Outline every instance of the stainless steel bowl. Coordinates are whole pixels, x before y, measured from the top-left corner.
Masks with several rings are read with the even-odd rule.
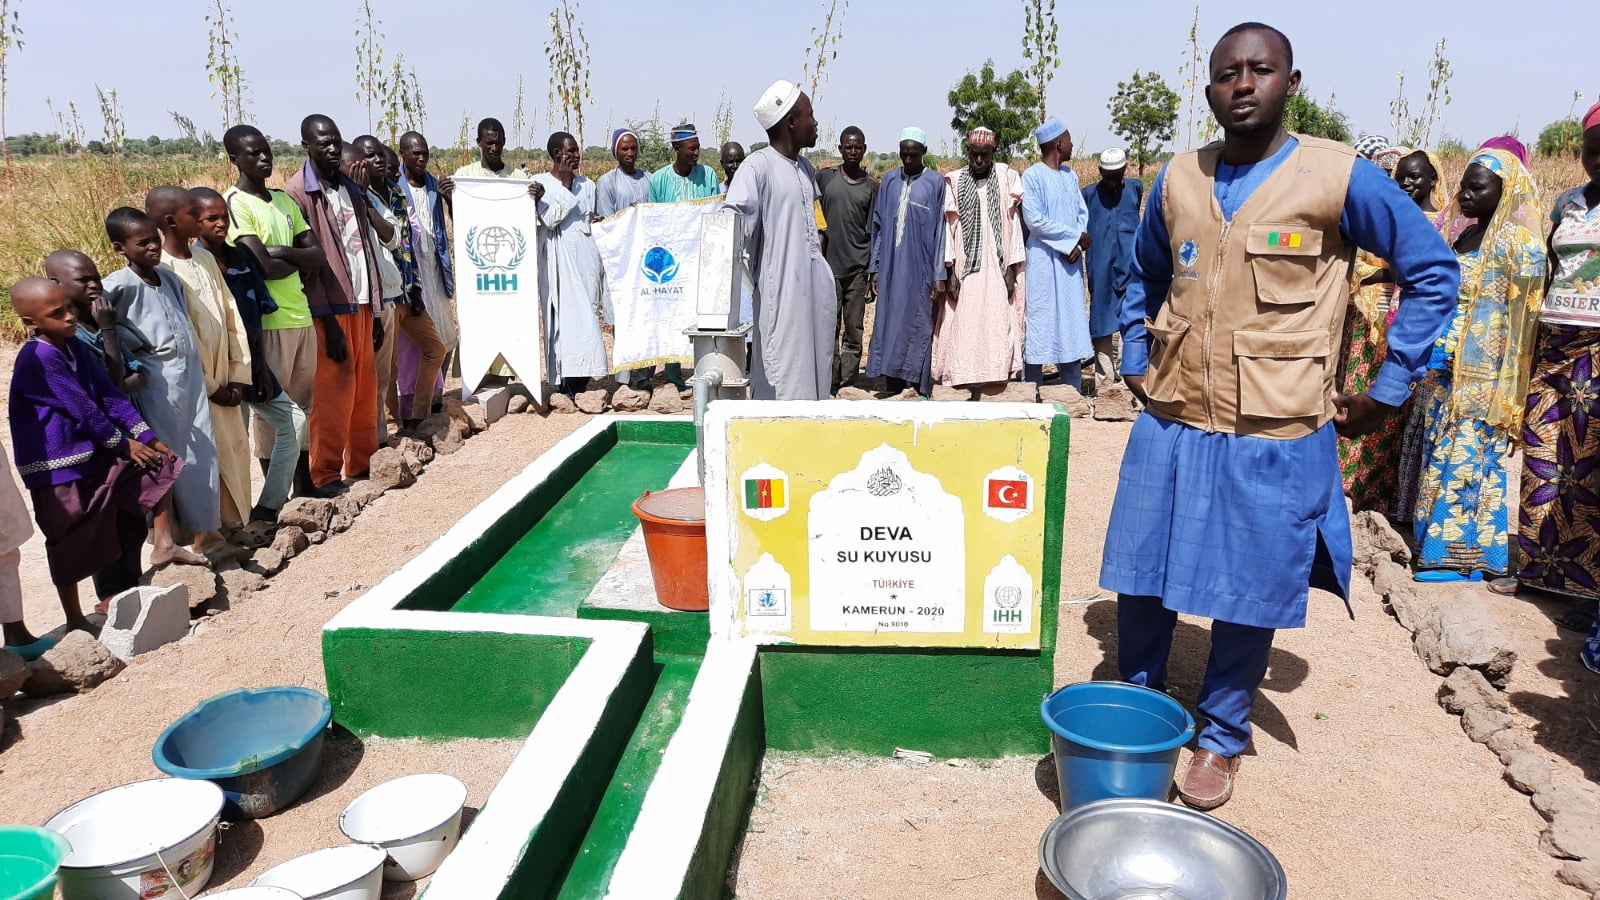
[[[1241,830],[1211,816],[1163,801],[1140,798],[1116,798],[1092,802],[1062,815],[1047,828],[1040,842],[1040,865],[1051,883],[1071,900],[1281,900],[1287,897],[1286,876],[1280,864],[1264,846]]]

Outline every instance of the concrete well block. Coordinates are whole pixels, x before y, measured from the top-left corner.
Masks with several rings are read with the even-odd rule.
[[[106,621],[99,639],[112,654],[124,661],[178,640],[188,634],[190,621],[188,588],[181,583],[166,587],[146,586],[133,588],[115,596],[110,601]]]
[[[513,392],[509,386],[496,386],[481,390],[475,394],[475,399],[482,410],[487,425],[492,425],[507,414]]]

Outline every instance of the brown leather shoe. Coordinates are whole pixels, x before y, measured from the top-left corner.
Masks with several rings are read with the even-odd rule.
[[[1240,761],[1238,757],[1224,757],[1206,749],[1197,749],[1193,755],[1187,772],[1179,788],[1179,797],[1187,805],[1197,810],[1208,811],[1220,807],[1230,799]]]

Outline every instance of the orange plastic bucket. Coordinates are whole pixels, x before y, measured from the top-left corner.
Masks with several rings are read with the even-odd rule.
[[[640,519],[658,602],[669,608],[684,611],[706,611],[709,607],[704,489],[699,486],[645,493],[632,507],[634,514]]]

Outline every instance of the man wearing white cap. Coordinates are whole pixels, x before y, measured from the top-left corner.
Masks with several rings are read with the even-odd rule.
[[[1092,354],[1086,313],[1085,282],[1082,263],[1083,249],[1088,245],[1087,214],[1077,176],[1065,162],[1071,158],[1072,140],[1070,133],[1059,119],[1052,116],[1035,131],[1042,158],[1023,174],[1023,218],[1028,230],[1026,240],[1026,332],[1024,344],[1024,378],[1038,386],[1043,382],[1043,364],[1057,364],[1062,385],[1081,388],[1081,361]]]
[[[900,135],[899,152],[903,167],[886,173],[879,187],[873,215],[872,242],[868,273],[878,300],[866,371],[869,377],[885,376],[889,393],[898,394],[909,386],[926,396],[931,390],[931,364],[936,300],[942,298],[948,279],[944,249],[944,206],[946,185],[942,175],[924,165],[926,135],[922,128],[906,127]]]
[[[815,146],[818,129],[810,99],[793,83],[779,79],[763,93],[753,109],[770,145],[748,156],[730,187],[724,206],[744,216],[747,251],[757,291],[750,374],[754,399],[815,400],[829,396],[837,307],[832,272],[824,257],[815,209],[817,194],[813,170],[800,151]]]
[[[1102,151],[1099,158],[1100,180],[1082,191],[1088,214],[1088,233],[1090,241],[1085,250],[1090,299],[1089,327],[1094,353],[1095,381],[1121,380],[1116,367],[1114,335],[1120,331],[1120,308],[1128,283],[1143,186],[1137,179],[1125,179],[1126,153],[1121,147]]]

